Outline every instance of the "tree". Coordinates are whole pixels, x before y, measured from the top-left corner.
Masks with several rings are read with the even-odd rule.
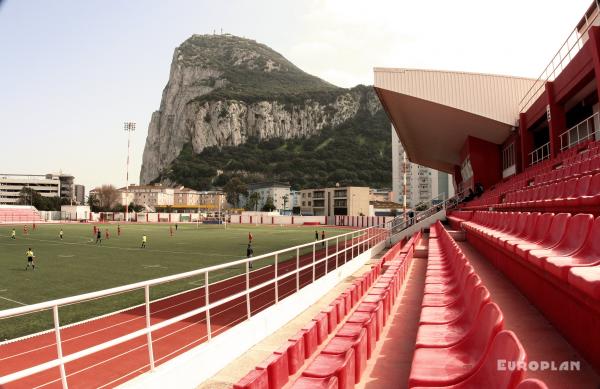
[[[287,194],[282,197],[283,201],[283,209],[285,210],[287,209],[287,205],[289,198],[289,194],[288,196]]]
[[[60,209],[61,200],[58,196],[50,197],[46,197],[42,195],[34,189],[27,187],[25,187],[20,191],[18,203],[21,205],[31,205],[39,210],[46,211],[59,211]]]
[[[268,212],[274,211],[276,208],[274,204],[274,201],[272,196],[268,196],[262,209],[263,211]]]
[[[253,192],[249,197],[246,205],[246,209],[248,210],[252,210],[257,211],[258,209],[258,204],[260,201],[260,194],[257,192]]]
[[[118,203],[119,197],[119,193],[116,188],[112,185],[108,185],[104,184],[106,185],[102,185],[98,192],[98,198],[102,211],[111,211]]]
[[[226,198],[228,202],[237,208],[239,205],[239,196],[242,195],[246,196],[248,192],[246,184],[238,177],[232,177],[225,185],[223,189],[226,194]]]
[[[100,210],[100,204],[99,200],[95,194],[94,193],[90,193],[88,197],[88,204],[90,207],[91,212],[99,212]]]

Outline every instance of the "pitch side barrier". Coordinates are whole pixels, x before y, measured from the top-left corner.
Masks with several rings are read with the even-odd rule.
[[[206,318],[207,339],[209,343],[212,337],[211,320],[211,310],[245,296],[247,319],[252,316],[250,301],[251,293],[270,285],[274,285],[275,297],[275,305],[279,300],[279,282],[284,279],[295,276],[296,292],[300,289],[300,273],[312,268],[312,282],[315,282],[316,266],[324,262],[325,274],[338,268],[338,260],[345,262],[351,260],[377,244],[387,241],[392,222],[381,225],[349,232],[322,240],[304,244],[256,256],[192,271],[70,297],[0,311],[0,319],[18,316],[51,309],[53,313],[54,331],[56,342],[56,353],[57,357],[44,363],[5,375],[0,378],[0,386],[18,380],[58,367],[63,388],[68,388],[67,375],[65,369],[66,364],[145,335],[150,369],[155,370],[152,336],[154,332],[197,315],[204,313]],[[114,339],[67,355],[63,355],[59,307],[140,289],[144,289],[145,301],[145,327]],[[150,304],[150,287],[204,274],[205,301],[203,306],[155,324],[151,325]],[[209,290],[209,273],[238,266],[245,266],[245,290],[211,302]],[[250,287],[250,262],[273,257],[274,263],[274,278],[254,286]],[[288,261],[292,261],[287,254],[295,254],[295,268],[283,274],[278,274],[278,263],[282,254]],[[300,249],[312,249],[312,262],[300,267]],[[323,257],[317,259],[317,253],[324,246],[325,250]],[[335,257],[335,269],[327,264]]]

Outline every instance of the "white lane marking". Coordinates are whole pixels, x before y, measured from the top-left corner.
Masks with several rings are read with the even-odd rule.
[[[0,296],[0,298],[5,300],[10,301],[17,304],[24,306],[28,305],[26,304],[21,302],[8,298]]]

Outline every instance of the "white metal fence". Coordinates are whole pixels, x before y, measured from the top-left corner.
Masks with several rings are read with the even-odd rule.
[[[152,371],[155,367],[155,356],[152,338],[154,332],[200,314],[204,314],[207,332],[207,341],[211,340],[213,333],[211,326],[211,311],[237,299],[246,298],[245,315],[248,320],[252,315],[250,300],[252,293],[272,285],[274,289],[274,304],[280,300],[279,290],[283,280],[290,279],[295,283],[295,292],[300,289],[300,272],[312,272],[312,283],[316,278],[316,267],[322,264],[325,275],[374,246],[385,241],[389,235],[389,229],[384,225],[349,232],[329,238],[253,257],[230,262],[193,271],[66,298],[0,311],[0,320],[48,310],[52,310],[57,357],[43,363],[0,377],[0,386],[54,368],[59,368],[63,389],[68,387],[68,379],[65,368],[66,364],[137,338],[145,336],[148,357],[147,364]],[[102,343],[65,355],[61,338],[61,325],[59,308],[69,305],[129,292],[135,290],[144,290],[145,327]],[[165,283],[197,276],[203,276],[204,305],[160,322],[151,325],[150,295],[151,288]],[[244,290],[210,302],[209,275],[220,270],[233,268],[244,266],[244,272],[237,277],[244,277],[245,281]],[[274,275],[267,281],[251,286],[251,263],[260,260],[272,260]],[[283,259],[293,262],[294,268],[278,275],[279,265]],[[306,256],[312,254],[312,259],[306,265],[301,265],[301,252]],[[318,259],[320,249],[318,245],[324,248],[324,255]]]
[[[584,23],[579,29],[575,28],[568,37],[538,78],[533,84],[520,101],[519,106],[520,112],[525,112],[536,100],[543,92],[546,81],[553,81],[564,69],[581,49],[584,44],[584,38],[587,34],[591,26],[600,24],[599,13],[594,13],[589,19],[587,13],[584,17]],[[595,6],[600,7],[599,0],[594,0]]]
[[[548,142],[529,153],[530,159],[530,166],[531,166],[540,162],[550,157],[550,143]]]
[[[599,114],[595,113],[561,134],[560,133],[561,151],[562,151],[585,141],[595,138],[596,132],[596,126],[599,122]]]

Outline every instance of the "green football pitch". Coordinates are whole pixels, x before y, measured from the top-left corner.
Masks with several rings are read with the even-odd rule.
[[[254,256],[314,241],[315,227],[232,225],[208,225],[180,224],[171,237],[169,224],[133,224],[121,225],[121,236],[117,235],[117,224],[100,225],[102,232],[102,244],[96,244],[92,224],[61,224],[57,225],[37,225],[34,231],[29,225],[29,234],[24,236],[22,226],[16,226],[16,239],[10,238],[12,226],[0,226],[0,310],[109,288],[179,273],[240,259],[245,257],[249,231],[253,236]],[[61,325],[132,306],[143,302],[143,289],[61,308]],[[0,340],[52,328],[51,312],[46,311],[21,317],[0,320]],[[154,299],[202,286],[204,275],[151,287],[151,298]],[[210,282],[230,277],[245,270],[240,266],[217,271],[210,275]],[[30,247],[35,255],[36,269],[24,270],[27,263],[25,254]],[[348,229],[325,228],[327,237],[349,232]],[[256,262],[255,268],[272,264],[271,258]],[[147,235],[147,248],[140,248],[143,234]],[[61,241],[58,234],[62,228],[65,237]],[[105,239],[106,228],[110,233],[109,240]],[[310,248],[302,252],[313,252]],[[319,226],[319,233],[324,229]]]

